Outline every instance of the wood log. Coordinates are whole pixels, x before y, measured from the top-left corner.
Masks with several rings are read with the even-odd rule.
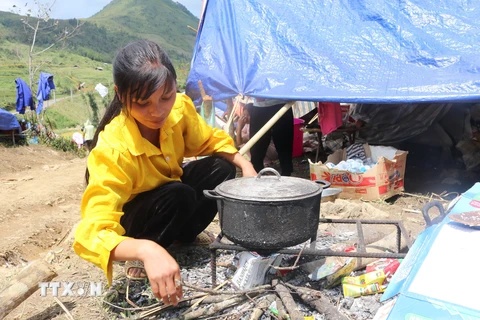
[[[304,287],[299,287],[291,285],[287,283],[285,285],[290,288],[296,291],[297,295],[301,298],[301,300],[311,307],[318,311],[320,314],[324,315],[326,319],[333,320],[347,320],[347,317],[342,314],[338,311],[324,294],[319,291],[312,289]]]
[[[287,311],[290,316],[290,319],[295,320],[303,320],[303,316],[298,309],[296,304],[288,289],[281,282],[273,281],[272,285],[277,293],[280,297]]]
[[[2,319],[18,306],[22,302],[39,289],[39,282],[47,282],[53,279],[57,275],[44,260],[35,260],[22,270],[21,270],[17,276],[13,278],[4,290],[0,294],[0,319]]]
[[[221,311],[236,305],[237,304],[248,299],[244,296],[239,296],[224,301],[219,303],[213,304],[208,308],[203,308],[192,311],[183,315],[181,319],[186,320],[196,319],[202,317],[212,316]]]
[[[289,317],[285,307],[281,299],[282,298],[277,297],[276,299],[276,303],[278,314],[278,318],[283,320],[284,319],[289,319]]]
[[[258,320],[263,315],[265,311],[275,299],[276,297],[275,293],[270,295],[266,296],[264,300],[262,300],[254,310],[251,315],[249,320]]]
[[[314,297],[310,295],[300,294],[299,297],[308,305],[316,310],[323,315],[325,315],[325,318],[331,320],[347,320],[347,317],[341,314],[331,303],[327,298],[323,297]]]

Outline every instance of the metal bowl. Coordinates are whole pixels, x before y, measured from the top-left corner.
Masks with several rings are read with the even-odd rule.
[[[340,188],[330,188],[323,190],[323,191],[321,195],[321,201],[324,202],[332,201],[332,202],[339,197],[339,194],[344,190]]]

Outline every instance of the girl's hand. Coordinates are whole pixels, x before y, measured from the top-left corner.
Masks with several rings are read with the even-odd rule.
[[[230,154],[222,152],[218,152],[218,156],[219,155],[223,157],[235,165],[236,167],[241,169],[243,177],[247,177],[256,176],[257,174],[252,164],[248,161],[238,152],[234,154]]]
[[[177,284],[177,281],[181,281],[180,268],[178,264],[175,260],[164,248],[152,241],[149,241],[149,243],[144,245],[140,250],[140,260],[144,261],[144,266],[154,294],[158,299],[162,299],[165,305],[172,305],[176,306],[181,298],[183,297],[183,291],[181,285]]]
[[[256,171],[251,164],[250,166],[246,166],[242,167],[242,176],[245,177],[253,177],[257,176],[257,172]]]

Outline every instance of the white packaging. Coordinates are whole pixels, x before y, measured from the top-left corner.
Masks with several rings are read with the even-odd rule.
[[[271,268],[271,266],[279,266],[282,260],[282,255],[278,254],[274,254],[264,257],[255,252],[241,252],[235,258],[239,260],[236,265],[237,269],[233,277],[232,282],[238,289],[243,290],[248,289],[265,284],[266,274]]]

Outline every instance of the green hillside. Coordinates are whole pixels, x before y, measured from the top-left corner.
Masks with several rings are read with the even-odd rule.
[[[52,49],[39,56],[36,62],[42,64],[35,76],[35,81],[37,81],[40,72],[46,72],[54,75],[54,82],[56,86],[55,97],[68,96],[71,94],[77,94],[79,84],[85,83],[84,90],[89,91],[93,91],[96,84],[101,83],[108,87],[112,82],[112,71],[111,64],[107,64],[67,51],[54,50]],[[16,87],[15,80],[19,77],[28,83],[28,69],[27,65],[28,57],[28,46],[23,44],[14,43],[4,40],[0,42],[0,106],[9,109],[15,106],[16,92]],[[102,71],[95,70],[98,67],[102,67]]]
[[[114,0],[94,16],[85,20],[79,34],[75,37],[68,40],[66,49],[74,53],[104,62],[111,62],[116,49],[132,41],[140,39],[149,39],[158,43],[167,50],[172,60],[181,63],[190,62],[196,35],[187,25],[196,27],[199,20],[182,5],[171,0]],[[0,11],[0,39],[15,43],[30,44],[31,40],[25,31],[20,16],[16,14]],[[51,33],[39,32],[36,43],[40,47],[49,45],[51,41]],[[53,32],[62,30],[68,26],[74,26],[78,23],[76,19],[58,20],[58,25]]]
[[[189,25],[195,27],[198,25],[198,19],[192,14],[182,5],[171,0],[114,0],[98,13],[87,20],[90,22],[95,23],[106,28],[110,31],[118,31],[128,35],[137,35],[155,41],[165,48],[173,60],[181,61],[190,60],[196,35],[192,30],[187,27]]]

